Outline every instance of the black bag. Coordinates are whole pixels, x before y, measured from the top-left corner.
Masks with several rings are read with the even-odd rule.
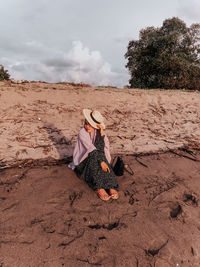
[[[113,167],[112,166],[114,172],[116,176],[121,176],[125,173],[123,172],[126,171],[131,175],[134,175],[134,173],[130,166],[127,164],[125,164],[122,158],[118,156],[116,162]],[[113,164],[116,158],[117,157],[115,157],[113,161]],[[129,171],[128,169],[129,166]]]
[[[122,159],[122,157],[121,159],[118,155],[115,165],[113,166],[113,170],[116,176],[122,176],[124,173],[124,163]]]

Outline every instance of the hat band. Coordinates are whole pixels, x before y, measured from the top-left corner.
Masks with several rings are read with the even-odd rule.
[[[95,123],[100,124],[100,122],[98,122],[93,116],[91,111],[90,115],[92,119]]]

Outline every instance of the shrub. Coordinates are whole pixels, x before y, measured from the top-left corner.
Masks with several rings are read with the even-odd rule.
[[[3,66],[4,65],[0,65],[0,81],[5,80],[9,80],[10,78],[10,76],[7,69],[6,71]]]

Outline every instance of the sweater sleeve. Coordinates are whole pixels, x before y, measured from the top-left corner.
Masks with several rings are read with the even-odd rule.
[[[96,149],[97,148],[93,145],[89,135],[85,130],[83,127],[79,132],[78,137],[78,138],[73,154],[73,165],[76,166],[87,157],[89,153]]]
[[[104,147],[105,145],[104,140],[105,136],[100,136],[98,140],[99,141],[95,143],[95,146],[98,151],[103,152],[104,152]]]
[[[98,155],[98,159],[99,165],[102,161],[106,162],[107,161],[106,158],[104,150],[105,145],[104,141],[105,137],[105,134],[104,136],[100,136],[98,141],[95,145],[97,150],[96,152]]]

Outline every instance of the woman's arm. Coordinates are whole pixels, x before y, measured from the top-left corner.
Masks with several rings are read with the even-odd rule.
[[[80,148],[76,150],[78,151],[76,152],[81,152],[82,156],[80,159],[80,162],[84,160],[88,155],[91,152],[97,148],[92,144],[92,143],[91,139],[89,135],[85,130],[85,129],[82,128],[79,132],[78,137],[78,141],[77,146]],[[76,151],[73,156],[75,157]]]
[[[100,131],[100,135],[103,136],[104,136],[104,133],[103,126],[99,124],[99,125],[96,126],[98,127]]]
[[[107,162],[102,161],[100,164],[103,171],[108,172],[110,173],[110,169],[106,163]],[[97,126],[100,130],[100,135],[103,136],[104,136],[104,131],[102,125],[97,125]]]

